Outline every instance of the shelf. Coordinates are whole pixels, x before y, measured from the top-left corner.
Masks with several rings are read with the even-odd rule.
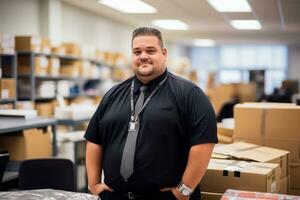
[[[0,99],[0,104],[9,103],[13,103],[17,100],[13,98],[8,98],[10,99]]]
[[[36,95],[35,100],[40,101],[47,101],[56,99],[55,95],[54,97],[41,97],[37,96]]]
[[[15,54],[4,53],[0,53],[0,56],[15,56],[17,54],[13,53]]]
[[[18,51],[17,54],[20,55],[28,55],[32,54],[38,56],[47,56],[48,57],[52,55],[53,54],[47,53],[38,52],[24,51]]]
[[[45,75],[47,76],[36,75],[38,76],[33,77],[40,80],[51,80],[55,81],[64,80],[71,80],[76,81],[80,80],[87,81],[100,81],[100,77],[98,78],[79,77],[75,77],[61,76],[51,76]],[[18,74],[18,78],[29,78],[32,76],[29,74]]]
[[[41,56],[54,57],[65,60],[77,61],[79,60],[88,61],[94,63],[98,65],[103,65],[102,62],[96,59],[80,57],[80,56],[65,55],[49,53],[34,52],[26,51],[20,51],[16,53],[19,55],[28,55],[32,54],[36,56]]]

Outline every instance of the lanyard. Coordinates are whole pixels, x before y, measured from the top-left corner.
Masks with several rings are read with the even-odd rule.
[[[138,112],[136,116],[134,116],[134,99],[133,95],[134,85],[134,80],[132,80],[131,89],[130,97],[131,105],[131,122],[136,122],[140,113],[141,113],[148,103],[152,97],[163,84],[167,79],[168,75],[156,86],[156,87],[149,96],[144,103],[140,111]]]

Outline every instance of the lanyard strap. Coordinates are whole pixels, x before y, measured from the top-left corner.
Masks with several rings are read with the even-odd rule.
[[[134,99],[133,95],[134,85],[134,80],[132,80],[131,89],[130,97],[131,105],[131,119],[132,123],[134,121],[136,122],[140,113],[141,113],[148,103],[153,96],[157,91],[163,84],[167,79],[168,78],[168,74],[156,87],[149,96],[146,100],[141,109],[137,114],[138,115],[134,116]]]

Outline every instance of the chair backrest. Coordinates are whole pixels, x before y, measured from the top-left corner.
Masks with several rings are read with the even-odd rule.
[[[51,159],[37,159],[25,160],[20,164],[19,173],[19,185],[20,189],[24,190],[37,189],[44,189],[48,188],[62,190],[71,191],[75,191],[75,181],[74,166],[73,162],[67,159],[49,158]]]

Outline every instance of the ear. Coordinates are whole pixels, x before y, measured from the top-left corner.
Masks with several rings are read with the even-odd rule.
[[[162,50],[163,55],[166,57],[167,57],[167,50],[168,49],[164,48]]]

